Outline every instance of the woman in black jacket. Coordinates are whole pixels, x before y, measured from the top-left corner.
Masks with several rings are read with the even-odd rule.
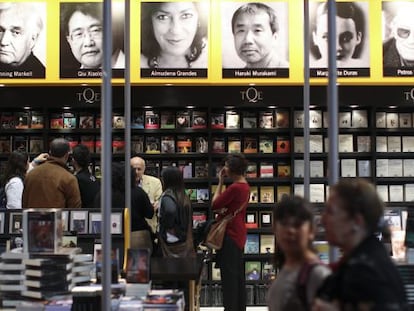
[[[322,218],[326,231],[326,237],[331,245],[339,247],[343,252],[341,260],[333,267],[333,274],[327,278],[317,294],[318,298],[313,305],[312,311],[331,310],[409,310],[403,284],[398,271],[383,245],[374,234],[378,231],[378,225],[383,216],[384,206],[373,185],[362,179],[343,179],[330,188],[330,195]]]

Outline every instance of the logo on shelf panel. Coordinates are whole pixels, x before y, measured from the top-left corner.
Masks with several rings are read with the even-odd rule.
[[[250,103],[255,103],[263,100],[264,97],[263,92],[264,91],[260,91],[253,87],[249,87],[248,89],[244,91],[240,91],[242,101],[246,101],[246,100]]]
[[[90,88],[86,88],[81,92],[76,93],[76,95],[79,103],[80,102],[88,104],[99,103],[101,100],[101,93],[94,90],[95,89]]]

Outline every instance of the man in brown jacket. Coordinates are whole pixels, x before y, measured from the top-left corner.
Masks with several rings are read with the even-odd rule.
[[[50,148],[49,157],[45,163],[39,166],[34,170],[30,171],[25,178],[24,187],[22,208],[81,208],[81,198],[78,183],[76,177],[67,170],[66,165],[69,157],[70,147],[68,141],[62,138],[58,138],[51,141]]]

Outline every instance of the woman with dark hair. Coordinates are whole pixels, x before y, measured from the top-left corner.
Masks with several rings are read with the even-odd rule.
[[[3,179],[1,185],[4,186],[7,201],[6,206],[7,209],[22,209],[22,195],[24,187],[24,179],[27,171],[29,167],[29,157],[27,153],[22,151],[14,150],[10,155],[7,162]]]
[[[292,197],[286,196],[277,204],[273,210],[274,220],[274,232],[276,239],[276,250],[275,254],[282,253],[284,258],[280,271],[276,279],[272,284],[267,294],[267,303],[270,311],[309,310],[315,296],[317,290],[323,281],[329,275],[329,268],[321,264],[317,255],[314,251],[312,244],[314,237],[314,225],[312,208],[309,202],[301,197],[295,196]]]
[[[245,222],[246,209],[250,196],[250,188],[245,177],[245,173],[247,166],[247,161],[243,154],[230,154],[225,159],[225,164],[219,173],[219,182],[215,193],[212,200],[212,210],[216,212],[224,208],[227,211],[217,217],[224,217],[229,214],[235,215],[227,225],[222,248],[217,251],[216,259],[216,263],[220,270],[222,282],[223,305],[226,311],[245,310],[246,304],[245,279],[245,269],[243,256],[247,233]],[[224,190],[224,178],[230,178],[233,182]]]
[[[333,274],[328,277],[318,292],[312,311],[331,310],[409,310],[404,287],[400,275],[382,242],[374,234],[380,230],[379,225],[382,221],[384,206],[373,185],[362,179],[342,179],[330,188],[330,193],[327,204],[322,216],[322,220],[326,230],[326,238],[331,245],[338,247],[342,250],[342,257],[333,270]]]
[[[141,7],[141,68],[207,68],[208,59],[207,56],[207,20],[200,7],[200,2],[142,2]]]
[[[336,14],[336,40],[337,44],[336,55],[337,65],[339,68],[344,67],[369,67],[369,62],[360,58],[363,45],[365,26],[364,14],[359,5],[353,2],[338,2],[336,5],[337,9]],[[316,60],[310,65],[313,67],[327,68],[328,64],[328,7],[327,3],[320,3],[317,8],[312,34],[313,44],[311,51]]]
[[[159,217],[159,237],[165,245],[170,246],[170,255],[164,252],[164,256],[171,257],[186,257],[195,255],[192,232],[192,209],[190,200],[185,191],[185,187],[182,172],[176,167],[171,166],[163,169],[161,176],[163,187],[163,193],[160,200]],[[174,246],[182,246],[175,249]]]

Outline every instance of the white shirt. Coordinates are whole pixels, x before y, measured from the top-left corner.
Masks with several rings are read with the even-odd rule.
[[[7,200],[6,208],[9,209],[21,209],[22,207],[22,195],[24,187],[23,180],[19,177],[13,177],[5,184],[5,189]]]

